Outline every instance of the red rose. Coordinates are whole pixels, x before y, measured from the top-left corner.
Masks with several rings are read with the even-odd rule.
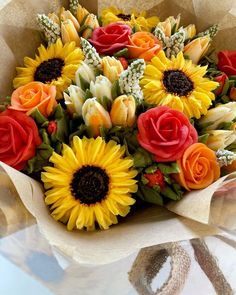
[[[219,70],[223,72],[229,76],[234,75],[236,75],[236,51],[230,51],[226,50],[224,51],[220,51],[218,54],[218,65],[217,65]]]
[[[38,129],[34,120],[22,112],[14,110],[6,110],[0,114],[0,139],[1,137],[0,146],[0,160],[8,165],[9,165],[18,170],[21,170],[25,168],[27,161],[35,156],[36,146],[41,145],[41,140],[39,134]]]
[[[194,143],[196,143],[198,139],[198,135],[196,130],[191,124],[186,116],[182,113],[176,110],[170,108],[166,106],[160,106],[151,109],[140,115],[138,119],[138,128],[139,132],[138,137],[139,144],[145,149],[155,155],[155,160],[158,162],[168,162],[175,161],[181,157],[186,149],[188,147]]]
[[[131,28],[127,25],[119,23],[113,23],[104,27],[100,27],[95,29],[93,32],[91,39],[89,40],[91,43],[96,49],[99,54],[107,55],[111,55],[116,52],[124,48],[125,48],[129,41],[129,37],[131,34]]]
[[[222,73],[222,74],[214,78],[215,81],[219,83],[219,85],[215,91],[216,96],[217,95],[220,95],[222,92],[227,78],[228,78],[226,74],[224,73]]]

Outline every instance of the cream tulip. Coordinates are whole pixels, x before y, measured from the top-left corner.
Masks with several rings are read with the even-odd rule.
[[[180,21],[180,16],[179,14],[176,18],[172,16],[168,17],[165,21],[161,22],[158,23],[157,27],[159,27],[164,33],[166,37],[170,37],[172,34],[173,33],[177,31],[179,27]],[[172,32],[173,28],[175,28],[174,32]]]
[[[205,55],[208,50],[210,46],[211,38],[208,36],[203,36],[205,37],[200,37],[195,39],[185,46],[183,51],[186,56],[194,62],[192,63],[198,64],[199,60]]]
[[[94,97],[96,97],[98,101],[102,104],[104,103],[104,98],[109,99],[107,100],[112,101],[112,84],[108,78],[104,76],[100,75],[101,76],[97,76],[95,82],[93,81],[91,81],[90,86],[90,91]]]
[[[90,127],[91,130],[94,136],[96,136],[100,135],[100,128],[103,127],[107,128],[111,128],[112,126],[111,120],[109,114],[104,108],[96,99],[97,98],[90,98],[92,99],[87,99],[83,105],[82,110],[82,116],[86,126]]]
[[[209,110],[208,110],[207,114],[200,119],[199,122],[200,127],[204,128],[206,131],[211,130],[215,130],[220,127],[219,126],[220,124],[225,123],[229,123],[233,121],[236,117],[236,102],[228,102],[230,103],[220,105],[216,107]]]
[[[85,92],[79,87],[75,85],[72,85],[68,87],[68,94],[64,92],[64,94],[65,104],[70,114],[76,114],[80,116],[82,115],[82,108],[85,98]]]
[[[210,135],[209,136],[206,143],[209,148],[215,151],[219,150],[220,149],[225,149],[230,145],[233,143],[236,143],[236,131],[230,130],[213,130],[213,131],[206,132]]]
[[[88,88],[90,84],[91,81],[95,81],[96,77],[93,68],[88,65],[83,61],[82,61],[79,66],[76,72],[75,77],[76,85],[85,90],[84,88]],[[88,85],[83,85],[86,84]]]

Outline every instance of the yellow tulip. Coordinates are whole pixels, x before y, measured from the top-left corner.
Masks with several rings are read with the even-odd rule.
[[[209,130],[214,130],[218,128],[218,127],[221,123],[225,123],[232,122],[236,117],[236,102],[228,102],[230,103],[220,105],[216,107],[209,110],[208,110],[207,114],[200,119],[199,122],[200,127],[204,127],[204,124],[206,127],[204,128],[208,131]]]
[[[122,65],[121,62],[113,57],[111,57],[107,56],[103,58],[101,64],[104,76],[106,76],[112,83],[118,79],[123,70],[124,70]]]
[[[80,38],[73,23],[70,19],[67,20],[62,22],[61,25],[61,35],[63,43],[66,44],[64,43],[75,41],[77,46],[79,47],[80,45]]]
[[[191,24],[186,27],[184,29],[186,35],[185,39],[189,39],[193,38],[196,34],[196,28],[194,24]]]
[[[61,21],[71,20],[74,26],[77,31],[80,29],[80,25],[76,18],[73,15],[69,10],[65,10],[65,8],[62,8],[61,11],[60,15]]]
[[[236,131],[230,130],[215,130],[211,131],[208,131],[209,136],[206,143],[209,148],[215,151],[216,151],[219,149],[225,149],[230,145],[233,143],[236,143]]]
[[[99,22],[98,24],[97,16],[93,14],[89,14],[86,19],[83,25],[87,27],[83,32],[82,35],[83,38],[88,39],[92,36],[92,33],[94,29],[99,27]]]
[[[104,108],[96,99],[97,98],[92,98],[86,100],[82,108],[82,116],[85,123],[85,125],[90,127],[94,136],[99,136],[100,134],[100,128],[103,127],[107,128],[111,128],[112,126],[111,120],[109,114]]]
[[[114,100],[110,114],[111,120],[113,125],[116,126],[132,127],[134,125],[136,118],[135,114],[136,110],[136,105],[135,100],[133,96],[121,95]]]
[[[184,47],[184,54],[190,58],[193,62],[193,63],[198,64],[199,60],[205,55],[208,50],[210,46],[211,39],[208,35],[206,36],[197,38],[192,41]]]
[[[80,25],[81,25],[86,16],[87,15],[89,14],[88,10],[83,7],[80,5],[78,5],[77,12],[77,19]]]

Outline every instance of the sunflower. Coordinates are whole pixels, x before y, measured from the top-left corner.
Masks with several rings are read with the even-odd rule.
[[[194,117],[199,119],[202,114],[206,114],[215,97],[214,93],[212,91],[217,88],[218,83],[210,80],[204,77],[208,68],[194,65],[191,60],[185,60],[182,51],[176,57],[172,56],[171,60],[166,57],[164,51],[160,51],[151,61],[146,67],[143,79],[140,82],[144,96],[144,100],[150,104],[157,105],[165,105],[182,112],[190,118]]]
[[[71,84],[73,79],[74,79],[75,73],[80,63],[83,58],[83,54],[80,48],[76,48],[75,42],[66,43],[64,47],[60,39],[58,39],[55,44],[51,44],[47,49],[42,44],[38,49],[39,54],[33,59],[26,57],[24,59],[24,63],[25,67],[17,67],[17,75],[13,82],[14,88],[17,88],[26,84],[33,81],[38,81],[52,85],[55,85],[57,89],[57,97],[58,99],[62,97],[62,92]]]
[[[117,215],[126,216],[130,210],[130,205],[134,205],[135,201],[130,195],[137,191],[136,179],[132,179],[137,175],[137,171],[132,168],[133,164],[133,160],[129,158],[124,158],[125,148],[117,144],[113,141],[106,142],[100,137],[90,139],[86,138],[81,139],[74,135],[72,146],[63,145],[62,157],[54,152],[50,160],[54,165],[54,167],[45,167],[42,176],[42,180],[47,191],[45,201],[50,207],[51,214],[53,218],[67,224],[67,230],[88,228],[86,230],[94,230],[97,223],[101,229],[108,229],[110,225],[117,223]]]
[[[148,31],[150,32],[159,22],[159,18],[155,16],[146,18],[146,12],[135,13],[135,12],[131,14],[125,14],[124,11],[119,9],[115,7],[108,7],[110,8],[103,9],[101,13],[101,17],[102,25],[104,26],[109,24],[112,23],[120,22],[128,25],[132,28],[135,27],[137,31]]]

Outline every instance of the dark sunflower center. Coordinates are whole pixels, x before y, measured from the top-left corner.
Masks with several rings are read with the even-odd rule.
[[[129,14],[123,14],[121,13],[117,15],[117,17],[125,21],[130,21],[131,19],[131,15]]]
[[[181,71],[179,70],[167,70],[169,71],[165,71],[164,74],[163,83],[167,91],[167,92],[180,96],[187,96],[194,88],[193,82]]]
[[[80,169],[74,173],[73,179],[71,183],[71,190],[74,197],[84,204],[94,204],[101,201],[106,198],[109,188],[109,178],[105,170],[95,166],[84,166]]]
[[[43,83],[52,82],[50,81],[56,80],[61,76],[62,72],[62,70],[65,64],[63,60],[59,58],[52,58],[54,59],[50,59],[41,63],[37,68],[34,75],[34,79],[35,81],[39,81]]]

